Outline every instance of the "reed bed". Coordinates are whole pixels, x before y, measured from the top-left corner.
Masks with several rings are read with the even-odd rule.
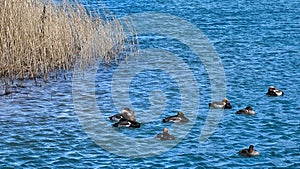
[[[90,64],[96,59],[101,59],[105,62],[117,62],[121,58],[127,57],[129,52],[136,49],[138,43],[136,38],[128,37],[124,31],[123,26],[116,17],[107,13],[103,10],[101,14],[98,12],[94,12],[86,8],[81,4],[76,1],[64,1],[59,3],[52,1],[42,2],[38,0],[1,0],[0,5],[0,76],[7,84],[7,79],[12,82],[17,79],[31,79],[42,78],[47,82],[49,73],[62,70],[69,70],[73,68],[76,63],[80,63],[83,67]],[[134,33],[134,29],[130,34]]]

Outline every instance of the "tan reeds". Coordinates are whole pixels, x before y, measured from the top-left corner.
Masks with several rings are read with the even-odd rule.
[[[67,1],[57,4],[50,1],[42,3],[38,0],[2,0],[0,3],[0,78],[18,79],[43,77],[46,81],[48,73],[58,70],[67,70],[71,69],[76,61],[80,61],[81,65],[87,65],[95,59],[102,58],[105,62],[118,61],[118,57],[124,57],[124,53],[134,47],[136,43],[136,39],[132,40],[126,35],[120,22],[114,16],[102,17],[85,8],[80,4],[74,1],[71,3]]]

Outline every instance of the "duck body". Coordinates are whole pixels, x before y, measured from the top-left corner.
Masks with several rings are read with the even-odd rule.
[[[175,138],[172,134],[168,134],[167,132],[167,134],[163,133],[159,133],[161,134],[156,135],[156,139],[161,140],[174,140]]]
[[[181,123],[185,123],[189,121],[189,119],[185,117],[183,113],[182,112],[178,112],[177,115],[167,117],[162,120],[162,122],[168,122]]]
[[[276,90],[274,86],[270,86],[267,93],[265,93],[269,96],[283,96],[284,94],[284,92],[278,89],[277,88]]]
[[[155,137],[155,139],[160,140],[174,140],[175,139],[174,135],[168,133],[168,131],[165,127],[163,130],[163,133],[157,134]]]
[[[113,121],[118,122],[122,119],[129,119],[127,120],[132,119],[130,120],[134,121],[136,120],[134,116],[134,111],[133,111],[128,108],[123,108],[125,109],[122,109],[121,113],[117,114],[114,115],[109,117],[110,120]]]
[[[119,122],[113,124],[113,127],[127,127],[136,128],[140,128],[140,126],[141,126],[139,122],[134,121],[127,119],[123,118],[119,120]]]
[[[222,101],[218,101],[209,103],[209,107],[213,109],[231,109],[232,107],[232,106],[229,101],[228,99],[223,99]]]
[[[259,152],[255,150],[254,151],[254,146],[252,145],[250,145],[248,149],[244,149],[239,151],[238,154],[245,157],[251,157],[259,155]]]
[[[252,107],[248,106],[244,109],[239,110],[235,113],[238,114],[243,114],[252,115],[256,114]]]
[[[283,96],[284,94],[285,93],[280,90],[272,90],[274,91],[269,91],[268,90],[267,95],[272,96]]]
[[[121,114],[116,114],[114,115],[109,117],[110,120],[113,121],[119,122],[120,120],[126,118]]]

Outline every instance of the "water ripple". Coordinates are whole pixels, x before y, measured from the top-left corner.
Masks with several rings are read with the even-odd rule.
[[[299,97],[300,71],[299,49],[300,28],[299,1],[278,2],[266,1],[225,2],[221,1],[207,2],[174,0],[170,1],[113,1],[109,0],[99,1],[92,0],[85,2],[96,9],[103,5],[111,10],[118,16],[147,11],[167,12],[183,18],[193,23],[205,33],[218,52],[225,70],[227,90],[227,96],[233,105],[233,109],[224,111],[224,115],[213,134],[205,143],[200,144],[198,139],[208,114],[209,110],[207,105],[210,101],[210,90],[209,78],[204,65],[188,47],[175,40],[159,35],[140,35],[141,48],[155,47],[164,49],[174,53],[188,65],[194,75],[199,87],[200,103],[188,103],[191,105],[200,104],[196,119],[190,122],[191,130],[183,136],[178,144],[165,152],[148,158],[128,158],[119,156],[108,151],[97,145],[85,131],[81,125],[74,110],[71,79],[55,79],[48,83],[40,83],[37,87],[32,81],[23,89],[14,88],[15,92],[8,96],[0,96],[1,103],[0,126],[1,135],[0,140],[0,168],[7,168],[151,168],[272,168],[276,167],[285,168],[300,168],[300,138],[299,113],[300,108]],[[184,134],[181,130],[174,130],[186,127],[161,123],[162,118],[174,114],[181,109],[181,94],[177,83],[168,72],[154,69],[136,73],[130,84],[130,98],[138,120],[142,120],[142,127],[138,129],[115,129],[114,131],[133,138],[153,138],[165,128],[175,127],[171,132],[176,136]],[[100,64],[95,81],[97,105],[105,119],[105,125],[110,127],[113,123],[106,118],[120,111],[115,107],[111,94],[112,78],[117,66],[113,64],[109,66]],[[114,146],[123,151],[130,151],[138,154],[134,148],[121,142],[111,145],[110,134],[105,133],[102,140],[109,146]],[[240,157],[236,152],[247,147],[251,144],[260,152],[260,156],[249,158]],[[284,97],[266,97],[266,90],[271,84],[285,91]],[[238,110],[244,108],[250,104],[256,112],[255,116],[238,115],[234,113]],[[104,128],[103,124],[92,118],[88,114],[83,117],[89,120],[92,128]],[[158,56],[153,60],[148,60],[155,65],[159,61],[163,62],[167,69],[172,62]],[[80,88],[82,94],[78,98],[83,100],[90,99],[90,93],[85,94],[88,89]],[[187,72],[183,71],[179,74],[179,79],[184,79]],[[190,95],[196,97],[195,88],[190,88]],[[91,108],[87,106],[81,109],[85,112],[89,112]],[[192,110],[182,110],[189,116]],[[149,111],[152,106],[158,112]],[[147,118],[153,112],[155,116]],[[123,92],[121,88],[115,92]],[[160,146],[161,142],[155,143]]]

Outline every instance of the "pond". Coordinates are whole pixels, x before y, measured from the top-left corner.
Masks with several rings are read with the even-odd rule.
[[[156,1],[98,1],[91,0],[82,2],[96,9],[105,8],[113,12],[121,21],[130,16],[132,25],[136,28],[141,48],[140,55],[118,64],[106,64],[99,62],[83,73],[79,68],[73,71],[65,78],[54,78],[48,83],[41,83],[37,86],[32,82],[27,82],[25,88],[15,88],[17,92],[6,96],[0,96],[1,102],[0,127],[2,135],[0,141],[1,150],[0,167],[16,168],[63,168],[68,167],[77,168],[143,168],[150,167],[169,168],[173,167],[192,168],[247,168],[251,167],[268,168],[277,167],[298,168],[300,164],[300,101],[299,91],[300,77],[300,20],[299,1],[278,2],[262,1]],[[141,124],[141,128],[114,128],[108,117],[120,112],[123,107],[129,107],[135,111],[136,118]],[[191,120],[186,124],[161,123],[164,117],[174,115],[180,110]],[[208,102],[221,100],[226,96],[232,104],[232,109],[214,110],[209,109]],[[259,156],[248,158],[241,157],[236,153],[252,144],[260,152]],[[177,138],[171,141],[154,140],[155,135],[161,133],[164,127]],[[266,93],[270,85],[285,91],[281,97],[268,97]],[[254,107],[255,115],[240,115],[234,113],[247,106]]]

